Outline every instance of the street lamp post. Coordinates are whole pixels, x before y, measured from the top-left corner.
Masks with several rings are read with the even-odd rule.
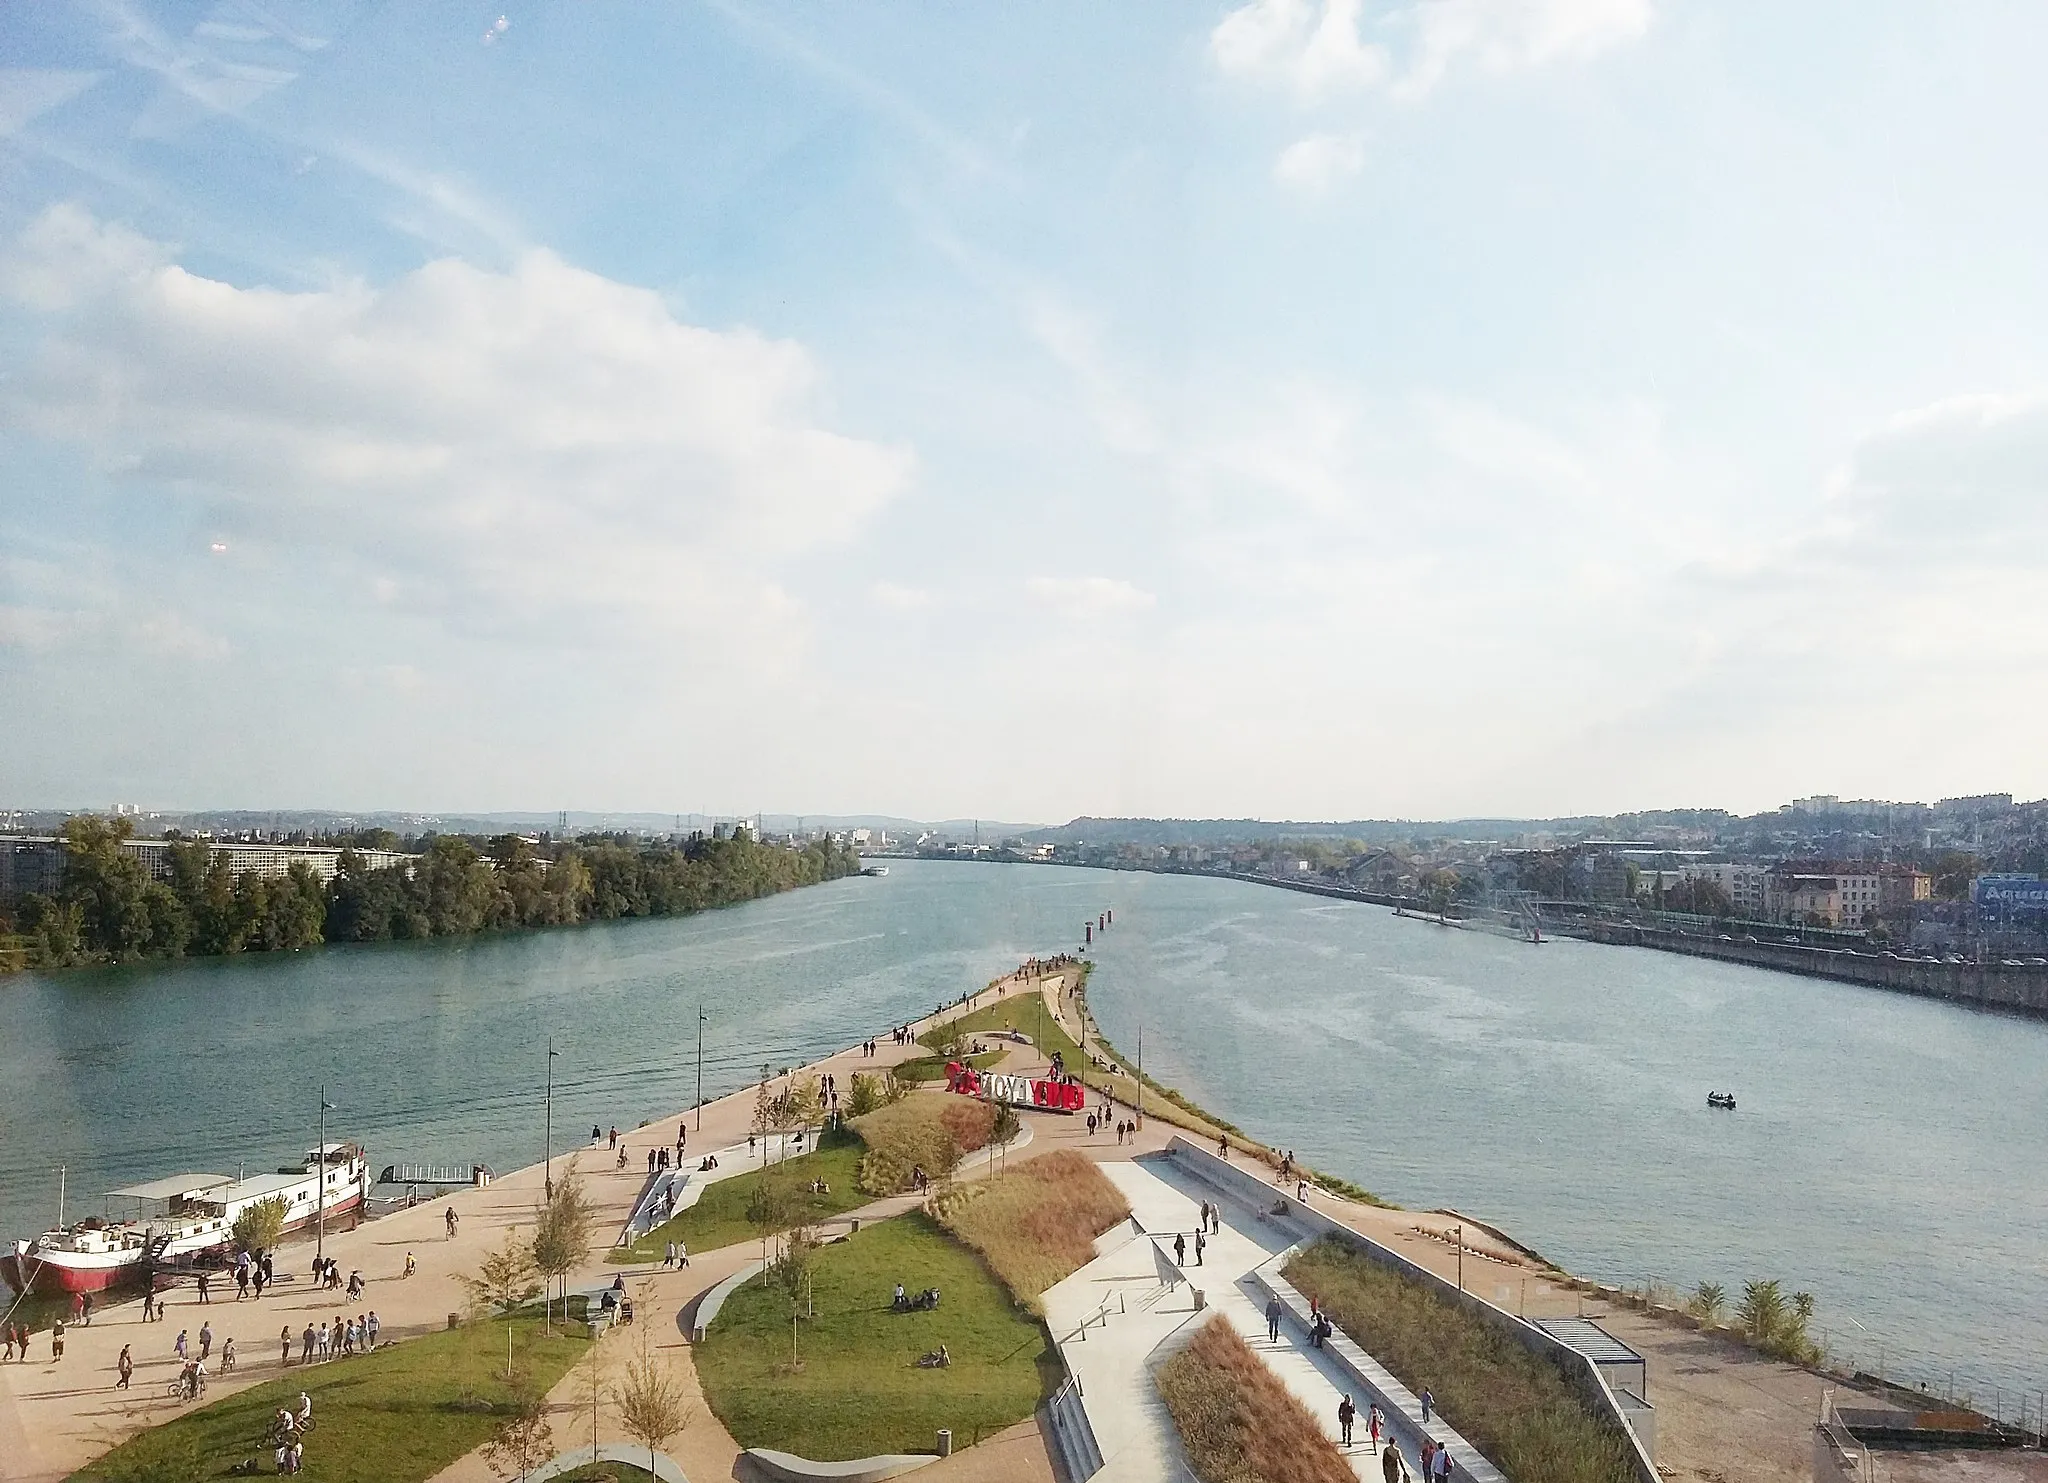
[[[1454,1228],[1457,1245],[1457,1281],[1459,1292],[1463,1291],[1462,1273],[1464,1245],[1462,1223]]]
[[[317,1154],[316,1213],[316,1265],[320,1262],[324,1252],[324,1213],[327,1200],[327,1141],[325,1135],[325,1114],[334,1107],[326,1101],[323,1083],[319,1089],[319,1133]]]
[[[547,1052],[547,1088],[544,1107],[544,1190],[547,1198],[552,1199],[551,1144],[552,1086],[552,1061],[559,1053],[554,1049],[550,1037]]]
[[[696,1128],[701,1134],[703,1100],[703,1029],[706,1019],[700,1000],[697,1017],[697,1075],[696,1104]]]

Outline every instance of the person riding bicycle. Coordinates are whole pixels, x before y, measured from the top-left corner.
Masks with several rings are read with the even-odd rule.
[[[299,1395],[297,1417],[299,1425],[303,1425],[312,1419],[313,1404],[308,1394],[302,1390]]]
[[[452,1240],[455,1236],[458,1220],[457,1215],[452,1205],[445,1211],[445,1222],[448,1239]]]
[[[225,1339],[220,1354],[220,1363],[222,1372],[226,1373],[233,1370],[236,1365],[235,1341],[231,1336]]]
[[[409,1251],[404,1260],[403,1276],[408,1278],[416,1273],[417,1267],[416,1257]]]

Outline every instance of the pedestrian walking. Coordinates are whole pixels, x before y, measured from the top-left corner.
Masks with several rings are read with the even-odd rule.
[[[124,1345],[117,1358],[116,1367],[118,1377],[115,1389],[129,1390],[134,1366],[130,1345]]]
[[[1383,1425],[1383,1416],[1376,1403],[1370,1406],[1368,1414],[1368,1430],[1370,1442],[1376,1450],[1379,1447]]]
[[[1396,1444],[1389,1439],[1382,1454],[1382,1472],[1385,1483],[1401,1483],[1407,1476],[1407,1469]]]
[[[689,1266],[689,1256],[685,1242],[680,1239],[675,1243],[679,1266]]]
[[[1176,1266],[1185,1266],[1186,1244],[1184,1235],[1176,1233],[1173,1244],[1175,1256]]]
[[[60,1317],[53,1322],[51,1336],[53,1361],[61,1361],[64,1353],[66,1326],[64,1320]]]
[[[235,1273],[235,1279],[238,1291],[236,1301],[242,1301],[247,1298],[250,1278],[250,1269],[246,1260],[236,1266]]]
[[[1436,1444],[1433,1440],[1425,1438],[1421,1443],[1418,1456],[1421,1476],[1425,1481],[1433,1477],[1433,1463]]]
[[[1439,1444],[1435,1456],[1432,1477],[1439,1483],[1449,1483],[1453,1479],[1455,1464],[1447,1444]]]
[[[289,1365],[293,1338],[290,1325],[286,1324],[282,1328],[280,1337],[281,1349],[281,1367]]]
[[[200,1347],[200,1358],[203,1362],[210,1354],[214,1337],[209,1322],[203,1323],[198,1336]]]
[[[188,1330],[181,1329],[174,1343],[174,1350],[178,1358],[182,1362],[188,1358]]]
[[[1198,1227],[1195,1237],[1194,1249],[1197,1267],[1205,1264],[1205,1253],[1206,1239],[1202,1230]]]
[[[315,1326],[313,1330],[316,1342],[316,1354],[319,1361],[324,1363],[330,1358],[330,1332],[326,1325],[323,1323]]]
[[[1269,1343],[1279,1343],[1281,1320],[1285,1309],[1276,1295],[1270,1298],[1265,1310],[1267,1322]]]
[[[0,1330],[0,1341],[4,1341],[4,1348],[0,1348],[0,1359],[11,1363],[14,1357],[15,1339],[15,1326],[9,1322],[4,1325],[4,1330]]]
[[[364,1322],[365,1346],[366,1352],[373,1351],[377,1345],[381,1326],[377,1316],[374,1310],[370,1310]]]
[[[1422,1420],[1425,1425],[1429,1424],[1432,1417],[1434,1404],[1433,1393],[1426,1387],[1422,1392],[1420,1397]]]
[[[91,1293],[81,1293],[80,1316],[82,1324],[87,1327],[91,1326],[94,1303]]]
[[[16,1344],[18,1351],[18,1359],[25,1364],[29,1358],[31,1331],[25,1322],[16,1327]]]
[[[452,1205],[446,1209],[445,1222],[448,1240],[453,1241],[457,1232],[458,1216]]]
[[[1356,1417],[1355,1407],[1349,1394],[1345,1393],[1336,1412],[1341,1434],[1341,1445],[1348,1448],[1352,1445],[1354,1424]]]
[[[314,1326],[309,1322],[303,1331],[302,1337],[301,1365],[312,1363],[316,1345],[316,1334]]]

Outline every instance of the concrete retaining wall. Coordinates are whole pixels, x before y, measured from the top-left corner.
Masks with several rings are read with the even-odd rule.
[[[1592,1414],[1607,1418],[1628,1444],[1639,1483],[1660,1483],[1657,1470],[1643,1442],[1629,1424],[1623,1407],[1592,1361],[1532,1325],[1336,1221],[1273,1186],[1262,1174],[1229,1162],[1177,1135],[1170,1143],[1166,1154],[1189,1172],[1264,1210],[1283,1204],[1286,1218],[1314,1237],[1330,1236],[1433,1291],[1436,1295],[1470,1313],[1532,1353],[1555,1363]]]
[[[1046,1425],[1053,1444],[1052,1450],[1064,1483],[1087,1483],[1103,1466],[1103,1457],[1084,1405],[1078,1381],[1070,1375],[1045,1405]]]
[[[1647,948],[1856,983],[1954,1002],[2048,1017],[2048,968],[2027,965],[1930,963],[1800,945],[1732,940],[1624,924],[1593,922],[1571,933],[1604,944]]]

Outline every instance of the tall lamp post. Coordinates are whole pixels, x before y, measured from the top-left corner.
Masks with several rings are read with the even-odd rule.
[[[323,1083],[319,1089],[319,1132],[317,1162],[316,1213],[316,1265],[324,1255],[324,1213],[327,1200],[327,1142],[325,1134],[325,1114],[335,1108],[326,1101]]]
[[[697,1077],[696,1100],[696,1130],[701,1133],[703,1100],[703,1029],[706,1019],[700,1000],[697,1013]]]
[[[552,1198],[551,1145],[552,1086],[552,1061],[559,1053],[554,1049],[550,1037],[547,1052],[547,1088],[544,1107],[544,1190],[547,1198]]]

